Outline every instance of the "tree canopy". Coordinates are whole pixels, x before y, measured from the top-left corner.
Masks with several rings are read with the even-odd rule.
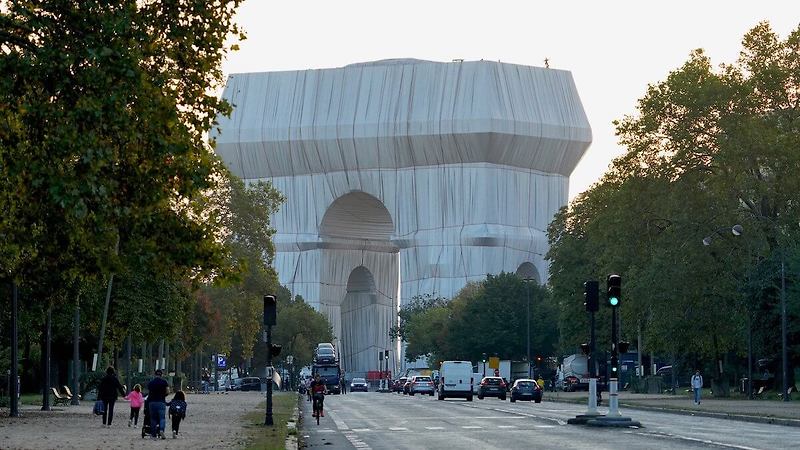
[[[551,272],[550,284],[561,311],[559,323],[562,346],[569,347],[586,340],[587,316],[582,307],[582,283],[589,278],[604,281],[607,274],[619,273],[623,280],[622,335],[632,340],[641,327],[647,350],[672,354],[690,353],[699,358],[714,358],[727,351],[742,351],[748,310],[761,312],[753,315],[759,329],[776,337],[774,325],[776,310],[763,302],[774,302],[779,278],[775,269],[781,255],[789,262],[797,260],[800,152],[798,123],[800,83],[800,27],[783,40],[762,22],[745,35],[738,61],[715,68],[702,50],[693,51],[683,66],[671,72],[665,80],[649,86],[635,113],[615,122],[620,141],[627,149],[598,183],[576,198],[556,216],[549,229]],[[742,225],[745,233],[737,237],[730,232],[734,224]],[[774,345],[760,350],[768,355],[775,350]],[[710,246],[702,245],[703,237],[711,237]]]

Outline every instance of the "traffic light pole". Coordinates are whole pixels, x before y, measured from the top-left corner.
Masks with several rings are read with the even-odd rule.
[[[618,346],[617,307],[612,307],[612,354],[611,358],[612,368],[611,367],[612,377],[609,381],[609,409],[607,416],[613,417],[621,415],[618,409],[618,373],[619,369],[618,364]]]
[[[588,365],[590,373],[588,407],[586,415],[598,415],[597,404],[597,376],[595,350],[595,342],[596,338],[595,333],[595,312],[590,310],[590,346],[588,358]]]
[[[269,376],[267,382],[266,407],[265,426],[273,426],[273,404],[272,399],[273,387],[272,389],[273,381],[273,376]],[[267,364],[267,367],[271,369],[274,373],[274,368],[272,368],[272,355],[271,330],[271,326],[267,324],[266,329]]]

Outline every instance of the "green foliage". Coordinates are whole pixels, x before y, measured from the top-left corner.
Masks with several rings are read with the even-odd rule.
[[[603,179],[564,208],[549,226],[551,273],[550,284],[560,309],[559,324],[562,350],[588,340],[588,326],[582,304],[582,283],[588,279],[600,279],[603,292],[606,274],[619,273],[623,279],[622,337],[631,340],[641,327],[647,351],[713,357],[728,351],[743,351],[747,310],[758,310],[757,320],[774,317],[774,309],[762,306],[776,295],[775,263],[781,253],[791,260],[797,255],[800,180],[796,175],[800,169],[798,117],[800,60],[798,50],[800,28],[781,41],[764,22],[746,34],[740,60],[715,70],[701,49],[692,52],[688,61],[661,82],[650,86],[638,105],[638,113],[616,122],[619,141],[629,149],[625,155],[615,160]],[[729,231],[732,224],[743,224],[745,235],[735,238]],[[700,244],[705,236],[712,236],[711,247]],[[762,329],[776,340],[775,327]],[[598,336],[608,336],[607,330],[598,330]],[[760,303],[752,300],[766,296]]]
[[[299,296],[291,300],[285,295],[278,295],[277,325],[273,329],[272,339],[274,343],[282,345],[281,359],[291,354],[294,358],[294,367],[299,368],[311,364],[313,357],[313,352],[319,342],[333,342],[333,336],[332,327],[326,316],[309,305]],[[263,348],[262,355],[267,351],[264,343],[259,343]],[[289,291],[284,291],[286,295]]]
[[[483,354],[496,355],[504,359],[522,360],[527,357],[527,322],[528,299],[530,299],[531,354],[551,355],[554,351],[557,338],[554,318],[557,310],[551,301],[550,293],[545,287],[526,283],[514,274],[502,273],[498,275],[489,275],[483,282],[467,284],[449,303],[441,297],[425,296],[415,298],[400,310],[401,324],[394,332],[407,342],[406,359],[412,361],[420,356],[429,355],[429,363],[434,367],[438,361],[450,359],[480,360]]]
[[[225,248],[217,237],[220,223],[213,210],[207,210],[207,195],[217,187],[221,166],[204,138],[219,114],[229,113],[230,107],[212,93],[222,80],[220,64],[227,50],[225,39],[240,32],[232,20],[239,1],[191,3],[127,0],[114,3],[90,0],[79,2],[0,2],[0,72],[7,75],[0,79],[0,245],[0,268],[8,275],[47,298],[63,286],[121,269],[120,255],[159,272],[175,272],[195,276],[225,270]]]

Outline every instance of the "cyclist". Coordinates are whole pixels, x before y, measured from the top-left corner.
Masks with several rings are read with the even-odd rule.
[[[310,392],[313,397],[314,404],[318,402],[320,416],[324,417],[323,407],[324,403],[324,397],[326,393],[326,387],[325,382],[321,380],[319,374],[315,374],[314,380],[310,383]],[[316,410],[313,416],[316,417]]]

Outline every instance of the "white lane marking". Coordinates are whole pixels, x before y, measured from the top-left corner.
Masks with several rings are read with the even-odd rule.
[[[368,428],[353,428],[352,431],[355,432],[369,432],[373,430],[369,428]]]
[[[517,427],[513,425],[501,425],[497,427],[501,429],[512,429]]]
[[[627,434],[636,434],[644,436],[648,436],[667,439],[683,440],[728,448],[733,448],[743,450],[757,450],[756,448],[728,443],[720,442],[716,441],[673,434],[660,432],[655,433],[651,432],[632,431],[628,431]]]
[[[444,430],[444,427],[425,427],[425,429],[430,430]]]
[[[334,413],[334,410],[329,410],[328,412],[328,416],[333,420],[338,430],[342,431],[347,430],[349,430],[349,428],[346,424],[338,415],[338,413]]]
[[[408,431],[408,428],[402,427],[390,427],[389,430],[394,431]]]
[[[371,447],[359,438],[353,431],[343,431],[342,435],[343,434],[354,447],[360,449],[371,450]]]
[[[462,426],[463,429],[481,429],[484,427],[480,426]]]
[[[320,430],[316,430],[316,432],[321,433],[333,433],[336,431],[332,429],[318,429]]]
[[[535,428],[555,428],[555,426],[553,425],[535,425]]]
[[[463,418],[480,419],[498,419],[505,420],[512,419],[510,420],[517,419],[525,419],[525,417],[521,416],[514,416],[510,417],[506,416],[479,416],[475,417],[471,416],[467,416]]]

